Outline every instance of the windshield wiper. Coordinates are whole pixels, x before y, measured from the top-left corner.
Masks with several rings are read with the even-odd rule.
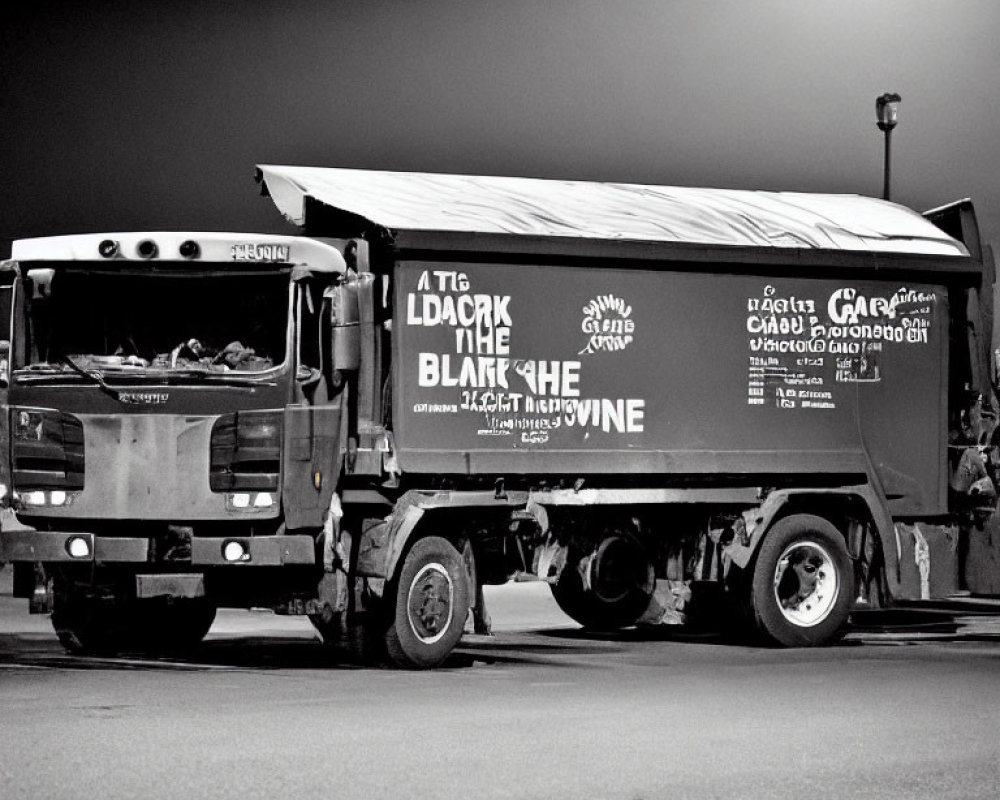
[[[107,384],[104,379],[103,374],[97,370],[93,370],[89,371],[84,369],[75,362],[68,356],[64,354],[60,354],[58,360],[70,367],[72,371],[85,378],[92,380],[97,384],[101,391],[112,397],[117,401],[120,401],[120,397],[119,392]]]

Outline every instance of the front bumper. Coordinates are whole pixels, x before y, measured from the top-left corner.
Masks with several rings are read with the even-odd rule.
[[[149,564],[150,541],[146,538],[100,536],[86,532],[55,532],[20,529],[0,531],[0,562],[84,563]],[[309,535],[274,535],[276,536],[193,537],[191,543],[191,558],[166,562],[172,565],[253,567],[262,566],[311,565],[316,563],[316,543]],[[228,561],[223,554],[225,546],[234,541],[242,543],[248,557],[236,562]],[[75,540],[82,541],[85,547],[78,543],[71,548]]]

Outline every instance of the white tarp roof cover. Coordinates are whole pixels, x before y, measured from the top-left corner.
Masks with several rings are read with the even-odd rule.
[[[677,187],[508,177],[378,171],[350,169],[260,165],[261,177],[278,209],[295,224],[304,224],[306,197],[359,216],[392,231],[431,231],[565,237],[626,241],[933,254],[967,256],[967,249],[910,208],[864,196]]]

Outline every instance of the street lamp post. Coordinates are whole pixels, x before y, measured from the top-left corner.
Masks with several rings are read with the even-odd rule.
[[[884,93],[876,99],[877,127],[884,132],[884,168],[883,199],[890,200],[891,154],[891,137],[892,129],[897,125],[898,107],[902,97],[896,93]]]

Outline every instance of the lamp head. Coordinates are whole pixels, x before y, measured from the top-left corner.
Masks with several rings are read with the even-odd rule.
[[[898,107],[902,97],[897,93],[884,93],[876,99],[876,105],[877,125],[880,130],[887,131],[895,127],[897,123],[898,111]]]

